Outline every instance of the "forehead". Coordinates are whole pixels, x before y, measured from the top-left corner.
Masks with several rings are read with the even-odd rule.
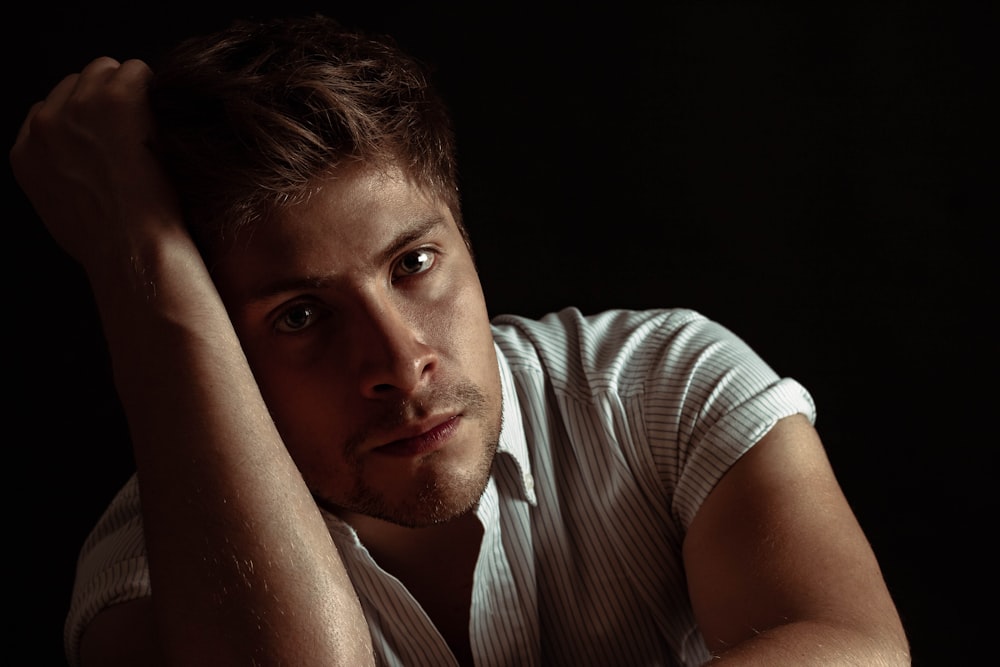
[[[223,254],[233,248],[244,246],[263,233],[279,230],[289,231],[302,223],[313,223],[335,217],[343,224],[349,223],[352,211],[358,213],[377,204],[402,203],[404,199],[429,201],[433,199],[433,193],[405,175],[399,168],[391,164],[384,168],[358,166],[342,166],[326,175],[320,176],[290,194],[278,196],[257,210],[257,215],[245,224],[225,224],[218,227],[219,233],[205,236],[206,244],[213,255]]]
[[[399,170],[352,169],[340,172],[317,183],[308,199],[290,206],[268,219],[217,246],[213,251],[213,274],[221,290],[244,292],[255,288],[254,283],[298,278],[309,275],[353,275],[372,270],[385,253],[409,238],[426,233],[461,235],[447,205],[427,189],[406,178]]]

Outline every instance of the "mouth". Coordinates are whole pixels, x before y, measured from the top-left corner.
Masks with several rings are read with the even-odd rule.
[[[414,425],[406,430],[413,434],[406,434],[374,449],[376,453],[394,457],[411,457],[429,453],[443,447],[456,431],[460,423],[461,415],[455,414],[425,421]]]

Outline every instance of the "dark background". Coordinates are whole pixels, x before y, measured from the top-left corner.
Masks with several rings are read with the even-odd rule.
[[[430,63],[457,119],[465,210],[492,311],[536,315],[571,304],[593,313],[610,307],[693,307],[738,332],[780,372],[803,381],[818,402],[818,425],[842,484],[874,545],[909,632],[916,665],[955,665],[993,654],[996,591],[994,572],[996,435],[994,243],[987,234],[985,174],[977,160],[987,122],[983,108],[986,84],[996,87],[995,37],[985,14],[959,3],[787,3],[668,3],[646,8],[621,2],[585,9],[541,3],[391,3],[363,9],[347,2],[186,4],[175,2],[94,8],[47,2],[9,9],[4,26],[4,137],[10,146],[27,107],[66,74],[99,55],[150,58],[180,37],[220,26],[232,16],[321,10],[360,27],[393,34],[409,50]],[[62,665],[61,633],[77,549],[100,511],[131,470],[130,452],[92,302],[81,273],[51,242],[6,168],[7,294],[6,327],[14,370],[7,407],[8,575],[14,582],[13,626],[8,626],[25,664]]]

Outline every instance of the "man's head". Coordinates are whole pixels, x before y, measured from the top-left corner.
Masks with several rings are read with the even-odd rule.
[[[312,186],[334,171],[357,164],[401,168],[409,179],[432,192],[446,204],[463,232],[456,172],[454,140],[448,110],[431,85],[425,66],[399,49],[389,36],[373,37],[345,28],[332,19],[318,15],[277,20],[237,21],[217,33],[190,38],[170,51],[155,66],[150,98],[158,126],[156,148],[178,190],[189,223],[203,248],[220,234],[227,236],[270,216],[287,205],[308,198]]]
[[[154,114],[160,124],[156,147],[177,187],[183,209],[202,248],[271,415],[306,482],[321,503],[344,516],[369,515],[408,526],[424,526],[453,518],[473,508],[484,490],[499,439],[502,407],[498,366],[486,306],[459,211],[452,138],[445,111],[416,64],[391,46],[345,32],[325,18],[238,25],[221,33],[187,42],[161,64],[151,91]]]

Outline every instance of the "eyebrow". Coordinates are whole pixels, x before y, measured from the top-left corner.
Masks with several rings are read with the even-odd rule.
[[[286,292],[303,291],[326,288],[342,279],[340,275],[333,274],[328,275],[310,275],[279,280],[254,289],[246,296],[245,305],[252,305]],[[401,232],[384,247],[373,255],[373,264],[378,266],[388,262],[404,248],[445,224],[446,218],[438,213],[417,221]]]
[[[445,217],[439,214],[434,214],[415,223],[410,228],[403,231],[380,252],[375,255],[375,265],[380,265],[388,262],[404,248],[430,233],[437,228],[443,226],[445,222]]]

